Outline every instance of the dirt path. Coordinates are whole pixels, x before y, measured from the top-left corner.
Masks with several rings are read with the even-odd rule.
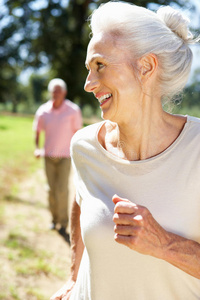
[[[47,300],[64,283],[69,275],[70,255],[70,247],[56,231],[49,231],[48,227],[51,219],[47,203],[47,190],[46,181],[43,169],[39,169],[31,176],[19,184],[19,188],[6,197],[3,216],[0,223],[0,266],[1,270],[0,279],[0,299],[9,300]],[[71,199],[74,191],[72,183],[72,175],[71,177],[70,191]]]

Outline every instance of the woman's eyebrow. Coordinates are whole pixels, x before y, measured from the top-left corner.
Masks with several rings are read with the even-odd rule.
[[[99,59],[104,59],[104,56],[100,55],[101,54],[97,54],[93,56],[89,62],[85,62],[86,67],[87,66],[93,62],[94,60]]]

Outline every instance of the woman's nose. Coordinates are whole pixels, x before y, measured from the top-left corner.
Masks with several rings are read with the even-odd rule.
[[[84,88],[86,92],[94,92],[95,89],[99,87],[99,82],[98,78],[91,73],[89,74],[88,75],[85,82]]]

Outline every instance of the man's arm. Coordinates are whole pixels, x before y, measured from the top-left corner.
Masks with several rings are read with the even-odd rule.
[[[72,205],[71,216],[71,232],[70,236],[71,242],[71,272],[70,277],[64,286],[53,295],[50,300],[60,300],[64,299],[66,300],[70,299],[70,296],[73,288],[76,282],[79,268],[82,257],[84,246],[81,235],[80,220],[80,215],[81,213],[79,205],[77,204],[75,198]]]
[[[37,130],[35,134],[35,149],[34,154],[36,158],[39,158],[41,155],[41,149],[39,147],[39,142],[40,132]]]

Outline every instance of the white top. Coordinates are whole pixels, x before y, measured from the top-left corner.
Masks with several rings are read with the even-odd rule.
[[[74,133],[82,127],[82,120],[80,108],[74,103],[69,100],[64,100],[60,107],[55,109],[53,106],[53,101],[49,99],[49,101],[41,105],[38,109],[35,115],[33,126],[34,130],[39,132],[44,130],[45,134],[44,155],[50,157],[57,157],[61,158],[70,156],[70,145],[71,139]]]
[[[72,139],[71,152],[75,174],[75,183],[77,190],[77,201],[81,207],[81,227],[83,240],[85,244],[85,249],[78,275],[78,279],[70,300],[189,300],[200,299],[200,280],[189,275],[165,261],[149,256],[138,253],[114,241],[114,224],[112,220],[114,209],[112,198],[114,194],[127,198],[140,205],[146,206],[160,225],[169,231],[200,243],[200,120],[193,117],[187,117],[187,121],[181,133],[174,143],[159,155],[142,161],[129,161],[116,157],[105,150],[98,141],[97,134],[103,123],[91,125],[77,132]]]

